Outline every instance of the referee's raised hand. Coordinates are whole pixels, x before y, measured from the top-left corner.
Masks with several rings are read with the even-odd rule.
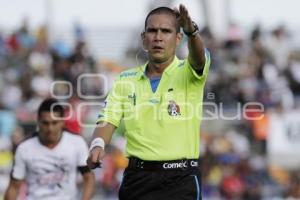
[[[194,31],[194,27],[193,22],[186,7],[182,4],[180,4],[179,9],[175,7],[174,10],[175,14],[176,12],[178,22],[180,26],[181,27],[182,27],[185,32],[192,32]]]
[[[91,149],[89,153],[89,156],[87,160],[87,164],[90,169],[101,168],[102,160],[105,154],[105,152],[103,148],[99,147],[95,147]]]

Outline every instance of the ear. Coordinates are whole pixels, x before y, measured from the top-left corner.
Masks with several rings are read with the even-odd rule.
[[[143,50],[146,44],[145,43],[145,33],[144,31],[141,33],[142,45]]]
[[[141,39],[144,40],[145,38],[145,32],[143,32],[145,31],[141,32]]]
[[[179,32],[178,34],[177,32],[176,41],[176,45],[177,47],[180,43],[183,37],[183,33]]]

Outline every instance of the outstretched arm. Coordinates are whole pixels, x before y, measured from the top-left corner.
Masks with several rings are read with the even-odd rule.
[[[188,37],[188,45],[189,53],[188,60],[193,68],[198,74],[202,74],[203,69],[205,64],[205,51],[203,42],[199,33],[197,33]],[[191,18],[187,9],[184,5],[180,4],[179,9],[175,8],[174,10],[176,13],[178,17],[178,22],[181,27],[182,27],[184,32],[187,33],[193,33],[196,29]]]

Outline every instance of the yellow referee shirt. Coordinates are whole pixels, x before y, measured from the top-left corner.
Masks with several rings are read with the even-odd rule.
[[[199,158],[200,128],[200,124],[202,117],[202,108],[204,87],[210,64],[210,57],[208,51],[205,52],[206,61],[202,75],[200,76],[193,70],[187,59],[179,60],[176,56],[173,61],[164,71],[156,91],[152,91],[149,79],[145,74],[145,70],[147,63],[142,66],[125,71],[120,74],[115,82],[113,87],[107,98],[105,107],[100,113],[97,122],[108,122],[118,127],[122,119],[124,121],[125,133],[127,140],[126,150],[127,156],[137,157],[143,160],[154,160],[158,161],[182,159],[184,158],[195,159]]]

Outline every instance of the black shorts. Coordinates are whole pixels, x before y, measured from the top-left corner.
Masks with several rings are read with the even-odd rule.
[[[123,176],[123,180],[119,192],[119,199],[122,200],[202,200],[201,194],[200,179],[200,170],[189,170],[154,171],[146,170],[126,169]]]

